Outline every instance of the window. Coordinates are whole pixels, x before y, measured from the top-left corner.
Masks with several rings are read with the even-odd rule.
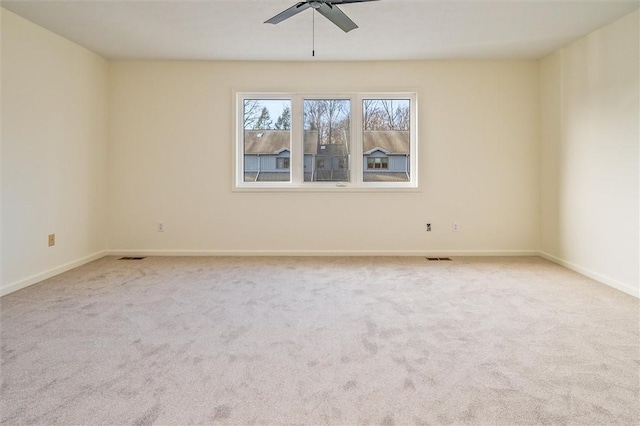
[[[285,157],[281,158],[276,158],[276,168],[279,169],[289,169],[289,158]]]
[[[316,168],[308,171],[304,176],[304,182],[349,182],[350,176],[348,168],[348,157],[350,142],[350,131],[351,101],[347,99],[303,99],[303,128],[305,144],[304,149],[304,157],[316,157]]]
[[[375,158],[369,157],[367,160],[367,169],[388,169],[388,157],[379,157]]]
[[[363,172],[363,182],[410,182],[411,170],[411,99],[389,98],[365,98],[362,102],[362,138],[364,155],[368,165]]]
[[[254,189],[343,190],[347,188],[361,190],[387,188],[417,188],[417,102],[415,93],[302,94],[298,93],[236,93],[237,133],[234,189]]]
[[[242,178],[244,182],[290,182],[289,159],[281,156],[291,151],[291,131],[290,119],[291,101],[287,99],[276,99],[246,98],[242,101],[242,129],[243,169]],[[276,121],[271,117],[277,117]]]

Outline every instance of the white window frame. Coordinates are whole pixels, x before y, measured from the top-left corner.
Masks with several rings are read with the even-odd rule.
[[[382,191],[418,191],[418,108],[416,92],[365,92],[341,93],[313,92],[305,93],[243,92],[237,91],[234,96],[235,128],[232,186],[233,191]],[[410,101],[410,180],[406,182],[363,182],[364,167],[363,165],[362,118],[362,104],[364,99],[406,99]],[[305,99],[345,99],[351,101],[350,158],[349,157],[350,182],[304,182],[303,110],[302,106]],[[274,100],[291,100],[290,182],[244,182],[244,135],[243,120],[245,99]]]

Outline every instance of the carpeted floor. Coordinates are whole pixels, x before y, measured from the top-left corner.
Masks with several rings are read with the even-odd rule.
[[[1,341],[1,424],[163,424],[482,424],[526,424],[639,425],[640,419],[639,300],[539,258],[456,258],[452,261],[429,262],[422,258],[151,258],[125,261],[107,257],[0,299]]]

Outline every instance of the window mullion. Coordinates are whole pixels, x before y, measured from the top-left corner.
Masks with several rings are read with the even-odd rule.
[[[351,166],[351,181],[353,185],[361,186],[363,173],[363,154],[362,131],[362,96],[351,96],[352,108],[351,136],[351,156],[350,160]]]
[[[293,95],[291,98],[291,145],[292,149],[291,156],[291,161],[290,165],[292,174],[291,178],[294,185],[300,185],[303,183],[304,169],[304,153],[303,155],[304,147],[303,122],[302,97],[298,95]]]

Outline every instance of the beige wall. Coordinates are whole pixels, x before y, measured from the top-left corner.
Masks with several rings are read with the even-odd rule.
[[[638,25],[640,18],[637,11],[553,54],[541,61],[541,251],[549,258],[635,295],[639,295],[639,156],[640,136],[639,77],[640,51]]]
[[[452,61],[448,62],[330,63],[208,62],[112,62],[110,70],[110,250],[117,252],[158,253],[359,254],[386,253],[400,254],[447,253],[537,253],[538,243],[538,63],[534,61]],[[416,90],[419,95],[419,193],[300,193],[232,193],[233,91],[345,91]],[[166,232],[156,233],[157,221],[165,222]],[[460,232],[451,232],[452,220],[460,222]],[[425,222],[432,221],[434,232],[425,233]]]
[[[10,292],[104,254],[106,249],[107,147],[107,110],[108,66],[104,59],[7,11],[2,9],[2,276],[1,294]],[[46,238],[49,233],[56,233],[57,244],[49,249]]]

